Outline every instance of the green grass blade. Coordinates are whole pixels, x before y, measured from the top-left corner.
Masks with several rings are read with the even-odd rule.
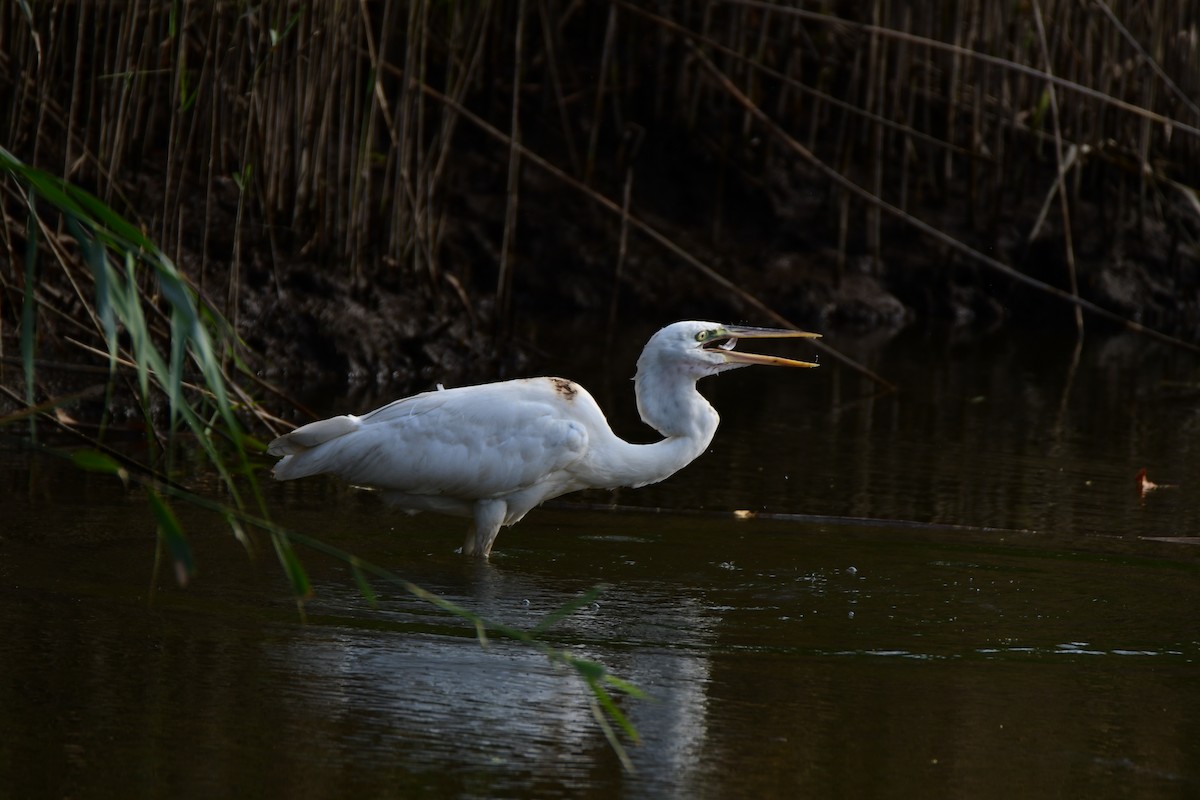
[[[71,459],[75,466],[86,471],[117,476],[127,488],[130,479],[128,471],[109,455],[93,449],[85,449],[72,452]]]
[[[641,689],[630,682],[606,672],[603,678],[604,681],[618,690],[630,696],[640,699],[647,699],[648,695]]]
[[[480,618],[476,618],[474,621],[474,625],[477,641],[479,642],[480,646],[486,649],[489,645],[489,641],[486,622]]]
[[[255,547],[253,541],[242,524],[227,508],[223,514],[226,522],[235,538],[243,547],[252,559],[255,557]]]
[[[195,566],[190,547],[179,522],[172,509],[155,489],[151,488],[147,490],[151,507],[157,522],[159,535],[164,540],[175,565],[176,579],[180,586],[185,586],[195,574]]]
[[[636,743],[640,742],[639,734],[634,726],[616,704],[612,697],[598,681],[588,680],[588,685],[598,703],[609,718],[615,721],[630,739]]]
[[[175,432],[180,410],[184,403],[183,396],[183,370],[186,348],[190,335],[190,328],[185,315],[175,308],[171,315],[170,355],[167,373],[164,377],[164,389],[167,393],[170,424],[169,430]]]
[[[545,631],[561,620],[581,609],[593,603],[606,588],[602,585],[597,585],[582,595],[548,614],[532,629],[537,634]]]
[[[153,343],[142,308],[141,299],[136,280],[135,262],[131,254],[127,254],[124,281],[116,278],[112,295],[114,302],[119,303],[119,312],[127,334],[130,339],[130,350],[134,360],[138,378],[140,396],[148,399],[150,391],[149,381],[154,362],[162,360]]]
[[[286,535],[278,531],[274,531],[272,538],[278,557],[291,584],[293,593],[297,599],[302,601],[311,597],[313,592],[307,573],[291,545]]]
[[[633,774],[636,770],[623,745],[609,721],[611,714],[606,706],[616,709],[606,692],[593,681],[588,680],[588,686],[593,695],[589,698],[589,705],[594,719],[602,731],[612,750],[617,756],[623,767],[628,773]],[[617,710],[620,719],[624,719],[623,715]]]
[[[372,608],[378,608],[378,599],[367,578],[360,566],[360,562],[357,557],[351,556],[349,563],[356,583],[360,592]]]
[[[123,218],[100,200],[86,191],[64,180],[44,171],[26,165],[4,148],[0,146],[0,168],[17,176],[35,193],[60,209],[64,213],[82,220],[88,220],[96,226],[98,236],[106,244],[151,254],[159,254],[158,248],[134,225]]]
[[[65,214],[66,225],[82,251],[85,261],[91,269],[95,287],[95,312],[101,323],[110,359],[115,358],[117,328],[112,299],[112,273],[107,254],[78,218]]]
[[[87,216],[81,207],[68,195],[63,187],[65,182],[52,176],[48,173],[29,167],[4,148],[0,146],[0,168],[21,178],[27,187],[53,204],[66,212],[81,217]]]

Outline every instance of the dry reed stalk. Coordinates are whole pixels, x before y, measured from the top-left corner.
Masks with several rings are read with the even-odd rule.
[[[672,253],[723,290],[755,310],[765,318],[782,327],[794,329],[798,327],[758,297],[726,278],[691,252],[652,226],[633,215],[625,216],[627,224]],[[516,145],[524,160],[537,166],[567,186],[581,193],[610,213],[621,214],[621,206],[524,146]],[[819,340],[813,340],[812,345],[889,391],[897,387],[864,366]],[[510,141],[508,136],[463,106],[456,106],[457,113],[492,138],[505,143]],[[441,102],[454,105],[454,101],[436,92],[432,87],[424,86],[421,91]]]
[[[692,80],[687,86],[687,93],[681,96],[687,98],[687,111],[685,115],[686,129],[690,131],[697,129],[702,98],[705,94],[706,87],[703,81]],[[717,6],[713,3],[703,3],[702,18],[699,34],[707,38],[713,25],[713,17]],[[685,65],[690,69],[687,59],[681,59],[681,67]]]
[[[66,127],[68,134],[65,138],[63,162],[61,174],[69,179],[74,175],[76,168],[73,149],[75,142],[73,134],[77,127],[77,113],[80,103],[78,99],[83,89],[81,77],[84,65],[84,36],[78,34],[75,38],[75,51],[70,90],[67,102],[68,112]],[[79,27],[81,31],[88,29],[87,18],[88,7],[84,5],[79,8]]]
[[[747,95],[752,97],[759,98],[763,97],[763,73],[761,67],[766,64],[768,47],[770,41],[769,34],[776,26],[775,18],[769,10],[761,15],[754,47],[754,54],[751,61],[755,68],[746,70],[745,80]],[[743,113],[742,117],[741,136],[743,141],[750,140],[753,128],[753,119],[751,115]]]
[[[618,22],[618,6],[614,3],[609,6],[609,12],[607,20],[598,73],[590,127],[584,174],[585,183],[592,183],[600,134],[606,92],[605,87],[609,77],[609,72],[612,61]],[[526,0],[518,0],[522,3]]]
[[[818,159],[746,98],[728,78],[721,73],[703,53],[694,50],[698,60],[726,92],[752,111],[768,131],[837,185],[869,203],[876,204],[883,210],[923,233],[1009,278],[1046,294],[1079,306],[1090,313],[1140,334],[1200,354],[1200,345],[1184,341],[1120,316],[1087,300],[1020,272],[1008,265],[979,251],[918,218],[911,216],[859,186],[836,170]]]
[[[961,35],[957,35],[954,42],[941,41],[934,36],[918,36],[907,32],[844,19],[789,6],[778,6],[758,0],[724,0],[728,2],[757,7],[768,6],[779,9],[781,13],[792,15],[829,25],[835,24],[858,30],[865,34],[875,32],[887,37],[910,40],[916,43],[922,43],[937,51],[1023,73],[1038,80],[1049,80],[1060,88],[1067,89],[1084,97],[1109,104],[1119,109],[1186,133],[1191,136],[1200,136],[1200,128],[1169,116],[1124,100],[1113,94],[1106,94],[1091,87],[1056,76],[1047,76],[1043,71],[1025,64],[971,48],[963,44]]]
[[[1071,217],[1065,182],[1065,175],[1069,166],[1064,156],[1062,135],[1056,91],[1052,85],[1047,85],[1047,90],[1054,133],[1056,160],[1058,166],[1056,184],[1062,218],[1065,262],[1068,275],[1068,283],[1071,294],[1075,297],[1079,296],[1074,250]],[[1051,54],[1047,40],[1039,0],[1032,0],[1032,9],[1047,73],[1051,73],[1053,68]],[[1081,306],[1074,304],[1074,319],[1078,337],[1082,339],[1084,328],[1083,314]]]
[[[620,213],[620,226],[618,239],[617,256],[613,276],[609,307],[608,328],[611,331],[616,329],[620,288],[627,256],[631,206],[634,178],[633,162],[636,156],[636,150],[640,143],[634,143],[626,170]]]
[[[421,146],[417,121],[424,116],[421,110],[424,100],[420,92],[413,87],[419,83],[418,76],[424,74],[423,53],[419,46],[425,3],[421,0],[409,4],[406,26],[404,61],[404,74],[413,78],[403,82],[402,99],[396,112],[400,115],[396,126],[400,136],[397,182],[393,194],[397,201],[397,212],[393,220],[398,233],[407,241],[418,224],[422,199],[420,192],[412,189],[419,184]],[[432,274],[435,266],[426,263],[424,270],[417,271]],[[405,252],[407,246],[397,241],[395,252]]]
[[[946,98],[945,127],[947,132],[946,139],[955,142],[957,134],[960,83],[964,65],[960,51],[967,49],[962,47],[961,41],[965,3],[957,3],[954,10],[954,21],[952,33],[955,50],[951,56],[951,66]],[[942,181],[947,184],[954,178],[954,162],[949,153],[944,153],[941,174]]]
[[[835,109],[884,127],[891,131],[949,151],[956,156],[972,157],[973,153],[970,149],[954,144],[903,122],[886,117],[853,102],[838,98],[826,91],[804,84],[797,75],[739,56],[736,52],[719,41],[690,30],[674,21],[621,1],[617,0],[622,9],[633,13],[653,23],[659,28],[690,39],[698,44],[749,64],[764,76],[776,80],[781,86],[777,106],[782,110],[775,115],[777,119],[785,120],[788,105],[784,99],[793,90],[801,95],[814,98],[813,112],[801,118],[808,124],[813,147],[819,131],[828,124],[829,112]],[[828,80],[828,71],[821,73],[820,81]],[[797,63],[794,71],[803,70],[803,64]],[[931,75],[931,70],[923,70],[926,76]],[[792,17],[799,26],[800,17]],[[932,96],[932,91],[925,91],[925,96]],[[932,127],[926,119],[926,128]],[[793,51],[789,57],[795,59]]]
[[[526,13],[526,0],[518,0],[512,84],[512,108],[509,137],[510,141],[507,186],[507,204],[501,248],[496,294],[496,334],[502,340],[507,339],[511,332],[511,301],[515,244],[519,195],[519,180],[522,150],[521,144],[520,109],[521,83],[524,70],[524,29]],[[610,27],[615,29],[615,19],[610,16]]]
[[[434,257],[440,246],[445,226],[445,211],[441,204],[440,192],[448,162],[454,153],[453,143],[459,117],[452,107],[442,104],[440,134],[435,157],[425,161],[433,166],[425,172],[419,186],[426,196],[426,204],[437,212],[430,215],[430,226],[426,245],[428,249],[427,262],[430,266],[432,279],[438,277],[439,273]],[[465,64],[461,70],[448,70],[445,94],[461,104],[465,102],[470,88],[478,78],[487,43],[487,34],[494,6],[493,2],[484,2],[480,12],[474,15],[475,23],[463,38],[454,58],[449,59],[452,64]],[[450,274],[446,273],[453,289],[460,299],[466,297],[463,289]],[[457,27],[463,27],[462,12],[456,7],[454,20]],[[473,315],[470,304],[463,302],[464,307]]]
[[[539,18],[541,22],[543,46],[545,50],[545,60],[554,103],[557,109],[564,144],[566,148],[568,161],[571,165],[573,174],[581,174],[582,164],[575,145],[574,135],[565,97],[562,78],[560,74],[558,53],[561,47],[560,38],[557,28],[552,22],[548,0],[537,0]],[[661,52],[657,62],[660,70],[663,61]]]
[[[886,92],[888,68],[888,42],[871,35],[870,40],[870,52],[868,58],[868,91],[865,103],[866,108],[874,111],[877,117],[882,118],[886,115]],[[884,128],[875,121],[869,124],[870,150],[873,155],[870,166],[870,178],[873,191],[877,197],[883,197],[885,164]],[[882,250],[882,215],[876,206],[868,206],[866,210],[866,247],[872,272],[877,274],[883,261]],[[889,14],[887,0],[876,0],[871,11],[877,23]]]

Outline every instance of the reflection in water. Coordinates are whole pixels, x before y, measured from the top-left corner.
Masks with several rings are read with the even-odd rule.
[[[1195,453],[1197,393],[1191,359],[1129,337],[1089,339],[1074,370],[1072,342],[1004,340],[967,346],[913,334],[852,355],[901,384],[899,394],[872,397],[863,381],[833,366],[795,377],[745,370],[702,385],[724,417],[711,451],[669,482],[638,490],[589,494],[533,514],[503,537],[490,567],[456,558],[462,525],[455,520],[398,517],[368,496],[322,482],[265,487],[281,522],[372,559],[492,619],[526,628],[599,582],[607,586],[597,603],[556,624],[549,638],[646,689],[652,701],[621,700],[644,741],[630,749],[638,774],[625,776],[598,730],[579,679],[522,646],[495,640],[482,649],[470,629],[385,586],[375,610],[359,597],[345,568],[308,556],[318,591],[301,625],[273,564],[252,561],[205,515],[181,509],[200,562],[199,578],[186,592],[162,583],[153,605],[144,597],[153,554],[152,523],[139,493],[48,459],[0,449],[0,486],[6,507],[0,537],[0,792],[6,796],[592,796],[664,797],[1105,795],[1174,796],[1200,794],[1200,698],[1195,679],[1200,653],[1200,548],[1185,543],[1200,530]],[[609,411],[617,430],[637,438],[629,353],[602,375],[562,365],[544,370],[582,379]],[[1141,468],[1180,489],[1138,498],[1132,479]],[[648,510],[613,514],[593,507],[614,502]]]
[[[284,649],[269,648],[263,655],[289,679],[300,705],[332,729],[369,727],[377,732],[356,756],[367,766],[387,757],[405,762],[407,769],[436,781],[485,769],[495,771],[483,796],[520,792],[552,768],[554,784],[567,793],[583,792],[597,783],[597,765],[605,765],[602,782],[620,785],[621,773],[598,730],[589,705],[590,693],[569,670],[554,667],[533,649],[502,640],[492,640],[484,650],[469,636],[398,634],[417,620],[428,621],[428,609],[405,602],[381,615],[386,632],[316,628]],[[686,601],[665,605],[662,598],[637,597],[577,613],[555,631],[579,656],[602,659],[610,669],[653,695],[651,712],[631,711],[644,743],[631,753],[655,781],[666,775],[683,787],[690,783],[704,753],[707,666],[703,615]],[[490,567],[489,590],[472,605],[490,618],[528,627],[538,622],[542,605],[548,612],[568,598]],[[632,624],[625,602],[656,609],[648,625]],[[627,652],[612,652],[613,641],[639,646]],[[648,632],[656,637],[650,642],[635,637]],[[337,615],[336,608],[323,607],[322,612]]]

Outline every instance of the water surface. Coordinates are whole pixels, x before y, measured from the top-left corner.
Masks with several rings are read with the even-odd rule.
[[[1200,558],[1196,452],[1196,359],[1132,337],[1091,335],[1076,359],[1073,341],[1045,335],[948,344],[943,334],[916,332],[885,342],[832,341],[899,384],[900,392],[878,395],[863,379],[829,362],[817,371],[742,370],[702,384],[724,420],[709,454],[657,487],[569,497],[502,533],[489,566],[457,557],[463,524],[437,516],[396,516],[373,498],[322,480],[266,486],[282,523],[373,560],[494,620],[525,627],[601,582],[600,600],[552,628],[551,642],[603,663],[653,698],[621,701],[643,739],[629,748],[637,773],[624,773],[597,727],[579,679],[527,647],[493,638],[485,650],[460,623],[383,584],[376,609],[363,600],[343,564],[304,553],[317,590],[302,624],[264,541],[254,561],[204,512],[180,509],[200,564],[196,582],[179,590],[163,569],[152,599],[153,526],[141,493],[8,443],[0,452],[0,631],[0,793],[5,796],[342,797],[1186,796],[1200,793]],[[574,355],[574,333],[536,332],[549,351],[544,369],[585,381],[626,437],[652,439],[636,420],[629,381],[638,344]],[[1171,487],[1140,496],[1133,479],[1140,468]],[[362,412],[370,399],[323,399]]]

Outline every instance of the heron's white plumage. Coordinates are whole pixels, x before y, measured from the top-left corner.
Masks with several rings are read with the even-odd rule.
[[[530,378],[428,392],[393,402],[363,416],[345,415],[311,423],[271,442],[267,453],[282,456],[273,473],[281,481],[329,472],[352,484],[379,488],[392,503],[410,510],[430,510],[474,518],[463,551],[488,556],[500,526],[513,524],[543,501],[580,489],[646,485],[665,479],[700,455],[710,442],[718,424],[718,414],[694,388],[700,377],[753,363],[805,366],[812,364],[731,351],[734,339],[771,336],[813,336],[801,332],[743,328],[700,322],[678,322],[654,335],[640,356],[635,384],[640,415],[666,438],[653,444],[631,444],[614,435],[600,407],[583,387],[563,378]]]

